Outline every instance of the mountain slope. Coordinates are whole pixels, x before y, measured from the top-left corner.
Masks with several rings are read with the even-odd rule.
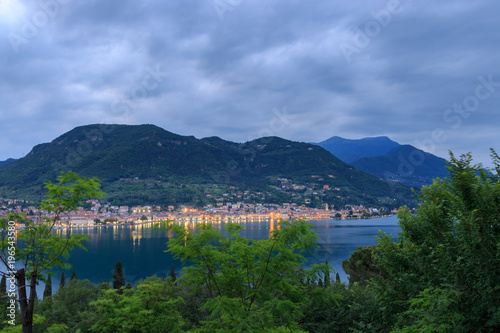
[[[4,161],[0,161],[0,167],[4,165],[6,165],[15,161],[15,159],[10,158]]]
[[[395,148],[382,156],[363,158],[350,164],[362,171],[372,174],[383,179],[394,180],[406,185],[419,188],[423,185],[430,185],[435,177],[443,178],[448,176],[447,164],[446,160],[418,149],[410,145],[402,145]]]
[[[51,142],[35,146],[27,156],[0,168],[0,190],[18,197],[32,195],[43,192],[43,182],[54,181],[60,171],[74,171],[84,176],[101,178],[103,187],[110,197],[122,202],[177,203],[188,201],[205,202],[207,194],[202,186],[236,187],[269,193],[269,185],[280,185],[280,178],[287,178],[291,182],[313,189],[338,188],[336,194],[326,193],[332,197],[362,203],[397,200],[409,201],[411,195],[409,189],[403,186],[382,181],[373,176],[357,170],[341,161],[321,147],[272,137],[258,139],[242,144],[231,142],[215,137],[200,139],[175,134],[153,125],[89,125],[76,128],[60,136]],[[285,194],[277,190],[269,195],[287,200],[293,197],[292,193]]]
[[[351,163],[361,158],[368,157],[373,157],[383,155],[393,149],[400,145],[384,136],[380,137],[372,137],[355,140],[346,139],[336,136],[334,136],[324,141],[314,144],[321,146],[346,163]]]

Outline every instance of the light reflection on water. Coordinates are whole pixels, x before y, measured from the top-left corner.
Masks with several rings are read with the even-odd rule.
[[[168,248],[166,244],[170,236],[167,231],[152,230],[149,223],[139,225],[118,225],[93,228],[71,229],[63,229],[57,230],[58,234],[68,236],[72,233],[87,235],[90,239],[85,245],[87,252],[77,248],[73,251],[69,260],[73,267],[64,273],[68,278],[74,269],[78,279],[88,279],[94,283],[99,283],[105,280],[111,282],[116,261],[121,261],[126,281],[133,283],[152,275],[163,276],[169,276],[172,262],[178,274],[181,269],[181,261],[173,259],[170,253],[163,252]],[[323,221],[309,221],[313,225],[313,229],[318,235],[318,248],[313,250],[313,255],[306,254],[307,266],[328,261],[339,274],[343,282],[347,281],[347,277],[341,267],[342,260],[347,259],[357,246],[371,245],[376,244],[375,238],[379,233],[379,229],[395,236],[400,229],[395,216],[376,219],[363,220]],[[257,222],[241,222],[246,228],[241,232],[242,236],[252,239],[260,239],[268,237],[270,232],[277,227],[277,220]],[[53,290],[58,288],[61,269],[54,269],[55,275],[52,279]],[[43,293],[43,284],[37,288],[39,294]],[[216,229],[222,229],[224,224],[216,224]],[[193,227],[193,223],[187,223],[186,227]]]

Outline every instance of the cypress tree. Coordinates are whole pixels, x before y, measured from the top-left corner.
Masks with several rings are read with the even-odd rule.
[[[174,282],[176,281],[176,276],[173,263],[172,263],[171,267],[170,276],[171,277],[171,281]]]
[[[70,287],[74,287],[76,284],[77,280],[75,271],[73,270],[72,274],[70,278],[70,282],[69,283]]]
[[[113,289],[120,289],[120,288],[125,286],[125,278],[124,280],[122,265],[120,261],[117,261],[113,275]]]
[[[318,285],[319,287],[323,287],[323,282],[320,278],[318,281]]]
[[[60,291],[63,287],[64,289],[65,283],[65,275],[63,270],[61,273],[60,282],[59,289]]]
[[[130,282],[128,284],[127,282],[126,289],[132,289],[132,286]]]
[[[7,293],[6,288],[7,290],[6,285],[6,279],[5,275],[2,275],[2,277],[0,283],[0,295],[6,294]]]
[[[43,298],[44,300],[51,296],[52,296],[52,288],[51,279],[51,275],[48,275],[48,276],[47,280],[45,284],[45,288],[43,294]]]
[[[323,283],[326,288],[330,283],[330,267],[328,263],[328,260],[326,260],[326,263],[325,263],[327,267],[327,269],[324,276],[324,283]]]
[[[338,271],[336,274],[336,283],[341,283],[340,277]]]

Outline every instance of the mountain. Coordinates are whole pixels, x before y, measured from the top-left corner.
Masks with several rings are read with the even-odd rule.
[[[50,142],[35,146],[28,155],[9,164],[0,167],[0,190],[12,197],[34,199],[43,192],[43,183],[55,180],[60,171],[74,171],[84,176],[101,178],[103,185],[103,190],[108,193],[108,200],[122,204],[172,204],[189,203],[200,205],[205,203],[221,193],[233,192],[238,195],[235,200],[293,201],[302,202],[307,194],[314,200],[331,204],[361,203],[374,205],[407,203],[412,200],[409,188],[392,182],[383,181],[371,175],[357,170],[343,162],[322,148],[311,144],[295,142],[276,137],[266,137],[240,144],[214,137],[197,139],[193,136],[183,136],[172,133],[153,125],[95,125],[79,126]]]
[[[419,188],[423,185],[427,185],[431,184],[434,178],[439,177],[441,178],[448,177],[447,161],[444,159],[418,149],[410,145],[402,145],[393,149],[382,156],[372,157],[365,157],[351,163],[357,169],[374,175],[383,179],[397,181],[406,185]]]
[[[321,146],[341,160],[347,163],[351,163],[365,157],[373,157],[383,155],[393,149],[400,145],[399,144],[384,136],[378,137],[372,137],[354,140],[346,139],[336,136],[334,136],[324,141],[314,144]]]
[[[0,168],[3,164],[4,165],[11,163],[15,161],[15,159],[10,158],[4,161],[0,161]]]

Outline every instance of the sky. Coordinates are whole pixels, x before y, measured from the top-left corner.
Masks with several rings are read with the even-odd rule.
[[[319,0],[311,1],[281,0],[131,1],[63,0],[0,0],[0,160],[25,156],[37,144],[48,142],[77,126],[96,123],[117,124],[154,124],[174,133],[202,138],[214,135],[237,143],[271,135],[297,141],[319,142],[335,136],[353,139],[385,135],[402,144],[410,144],[447,159],[449,149],[457,155],[471,151],[475,161],[488,165],[490,146],[500,152],[500,19],[500,2],[491,0],[412,0],[361,1]]]

